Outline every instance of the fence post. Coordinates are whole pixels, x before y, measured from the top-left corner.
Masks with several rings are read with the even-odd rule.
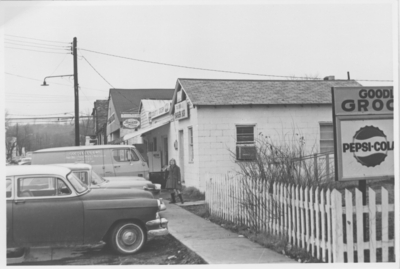
[[[310,224],[311,228],[310,226],[309,242],[311,249],[311,255],[314,256],[315,256],[315,251],[316,239],[314,227],[318,227],[318,222],[316,221],[315,214],[315,200],[317,198],[313,196],[313,189],[314,188],[310,187],[309,194],[309,204]],[[314,224],[315,221],[315,226]]]
[[[353,239],[353,210],[352,199],[352,195],[350,191],[346,189],[345,192],[345,196],[346,216],[346,234],[347,254],[347,262],[349,263],[353,263],[354,261]]]
[[[296,242],[296,246],[300,247],[300,240],[301,236],[300,231],[300,202],[299,191],[299,187],[297,184],[296,189],[296,201],[295,199],[296,207]]]
[[[318,154],[315,153],[314,156],[314,176],[316,181],[318,182]]]
[[[381,198],[382,216],[381,220],[382,234],[382,262],[389,262],[388,244],[387,243],[389,240],[389,213],[388,192],[385,188],[381,187]]]
[[[308,210],[310,209],[309,204],[309,199],[308,194],[309,196],[309,190],[307,185],[306,188],[304,190],[304,205],[305,223],[305,247],[306,251],[309,251],[310,242],[309,225],[309,217]]]
[[[332,245],[333,251],[333,262],[342,262],[344,261],[343,256],[343,241],[342,212],[342,208],[341,195],[337,190],[333,190],[331,194],[332,214],[332,225],[335,227],[332,227],[332,232],[333,232],[332,236],[333,246]]]
[[[332,261],[332,233],[332,216],[333,216],[331,208],[331,191],[328,189],[325,196],[326,200],[325,210],[327,218],[327,232],[326,230],[327,240],[328,258],[328,262],[331,263]]]
[[[357,262],[359,263],[363,263],[364,261],[364,247],[363,226],[363,208],[362,197],[362,193],[356,187],[355,191],[355,195],[356,199],[355,198],[356,209],[356,213],[357,233]]]
[[[370,188],[369,189],[369,227],[370,233],[369,240],[370,258],[370,262],[375,264],[376,260],[376,196],[374,191]]]

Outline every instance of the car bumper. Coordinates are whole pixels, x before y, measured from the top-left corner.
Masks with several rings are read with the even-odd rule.
[[[169,234],[168,227],[168,220],[165,218],[157,218],[159,219],[152,220],[147,222],[146,225],[148,229],[148,235],[157,236],[161,236]]]

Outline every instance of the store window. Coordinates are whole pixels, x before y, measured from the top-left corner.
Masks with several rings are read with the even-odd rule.
[[[330,122],[321,122],[320,125],[320,153],[326,153],[328,152],[333,153],[334,149],[334,143],[333,124]]]
[[[189,162],[193,162],[194,160],[194,156],[193,139],[193,129],[194,128],[190,127],[188,129],[188,140],[189,156]]]
[[[256,151],[254,135],[254,130],[255,126],[253,125],[242,125],[240,126],[236,126],[236,159],[239,160],[254,160],[256,157]]]

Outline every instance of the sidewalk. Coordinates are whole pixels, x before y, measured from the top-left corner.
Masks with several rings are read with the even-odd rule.
[[[204,259],[209,264],[245,264],[268,263],[295,263],[297,262],[283,255],[261,246],[245,238],[238,237],[238,235],[200,217],[176,205],[167,204],[167,210],[161,213],[162,216],[167,218],[169,222],[168,226],[170,234],[172,235],[183,244]]]

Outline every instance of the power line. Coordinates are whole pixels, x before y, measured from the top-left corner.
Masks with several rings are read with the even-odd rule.
[[[9,41],[21,43],[26,44],[33,44],[37,45],[48,46],[62,48],[71,48],[71,46],[64,46],[48,44],[33,42],[26,41],[20,40],[7,39],[6,37],[5,41]]]
[[[65,100],[65,98],[61,99],[42,99],[44,100],[38,99],[23,99],[17,98],[19,99],[14,99],[6,98],[7,102],[16,104],[17,103],[26,103],[31,104],[33,105],[47,103],[45,104],[60,103],[74,102],[74,100]],[[82,100],[82,102],[91,102],[91,100]],[[72,96],[71,97],[72,99]]]
[[[101,78],[113,88],[115,87],[113,86],[99,73],[93,66],[86,58],[87,57],[82,56],[82,57],[92,68]]]
[[[71,42],[67,42],[55,41],[46,40],[34,38],[27,37],[14,35],[5,34],[5,36],[10,36],[19,38],[28,39],[42,41],[47,42],[60,43],[64,43],[71,44]]]
[[[113,88],[115,87],[113,86],[104,78],[105,77],[101,75],[88,60],[83,56],[82,57],[92,68],[103,80]]]
[[[74,112],[63,112],[65,113],[61,113],[47,114],[37,115],[33,115],[29,114],[31,115],[17,114],[9,114],[7,115],[14,116],[49,116],[60,115],[71,114]]]
[[[75,118],[75,116],[62,116],[58,117],[43,117],[39,118],[35,117],[31,118],[33,117],[25,118],[7,118],[7,120],[24,120],[33,119],[37,120],[44,119],[68,119]],[[92,116],[79,116],[79,118],[92,118]]]
[[[181,68],[198,70],[205,71],[215,72],[226,73],[234,74],[249,75],[255,76],[274,77],[284,78],[291,79],[295,78],[300,79],[310,79],[307,77],[298,77],[290,76],[272,75],[262,74],[252,73],[242,72],[230,71],[214,69],[203,68],[195,67],[180,65],[166,63],[146,60],[117,55],[106,53],[91,50],[80,48],[80,50],[86,51],[94,53],[113,57],[125,59],[135,61],[153,64],[168,66]],[[368,80],[354,79],[352,80],[363,81],[373,81],[388,82],[392,82],[392,80]]]
[[[37,81],[43,82],[42,81],[42,80],[32,78],[24,76],[19,75],[6,72],[5,73],[5,74],[18,77],[32,80]],[[104,93],[104,91],[103,90],[95,89],[81,86],[79,87],[87,89],[89,90],[100,91]],[[71,85],[60,83],[52,82],[52,84],[55,84],[64,86],[68,86],[69,87],[73,85]]]
[[[82,55],[82,58],[86,60],[86,61],[96,72],[99,76],[103,78],[103,80],[104,80],[113,88],[115,88],[94,68],[86,58]],[[123,93],[117,92],[119,94],[133,105],[134,105],[134,108],[135,106],[133,102],[124,95],[122,94]]]
[[[64,53],[54,52],[50,52],[35,50],[26,49],[11,47],[6,47],[4,48],[15,49],[19,50],[32,51],[45,53],[58,54],[71,54],[69,53]]]
[[[9,96],[9,98],[15,98],[28,97],[45,98],[56,98],[60,97],[61,98],[70,97],[70,95],[53,95],[45,94],[47,95],[35,94],[28,94],[10,93],[6,93],[6,96]],[[91,97],[96,98],[99,96],[95,95],[90,95],[87,97]]]
[[[54,71],[58,71],[57,70],[62,63],[63,63],[67,56],[68,55],[65,55],[61,62],[60,62],[56,68],[51,74],[52,75],[56,72]]]
[[[16,46],[23,46],[31,48],[37,48],[51,50],[55,50],[70,51],[70,49],[62,48],[53,48],[41,46],[35,45],[24,44],[20,44],[8,41],[5,41],[6,44],[10,44]]]

